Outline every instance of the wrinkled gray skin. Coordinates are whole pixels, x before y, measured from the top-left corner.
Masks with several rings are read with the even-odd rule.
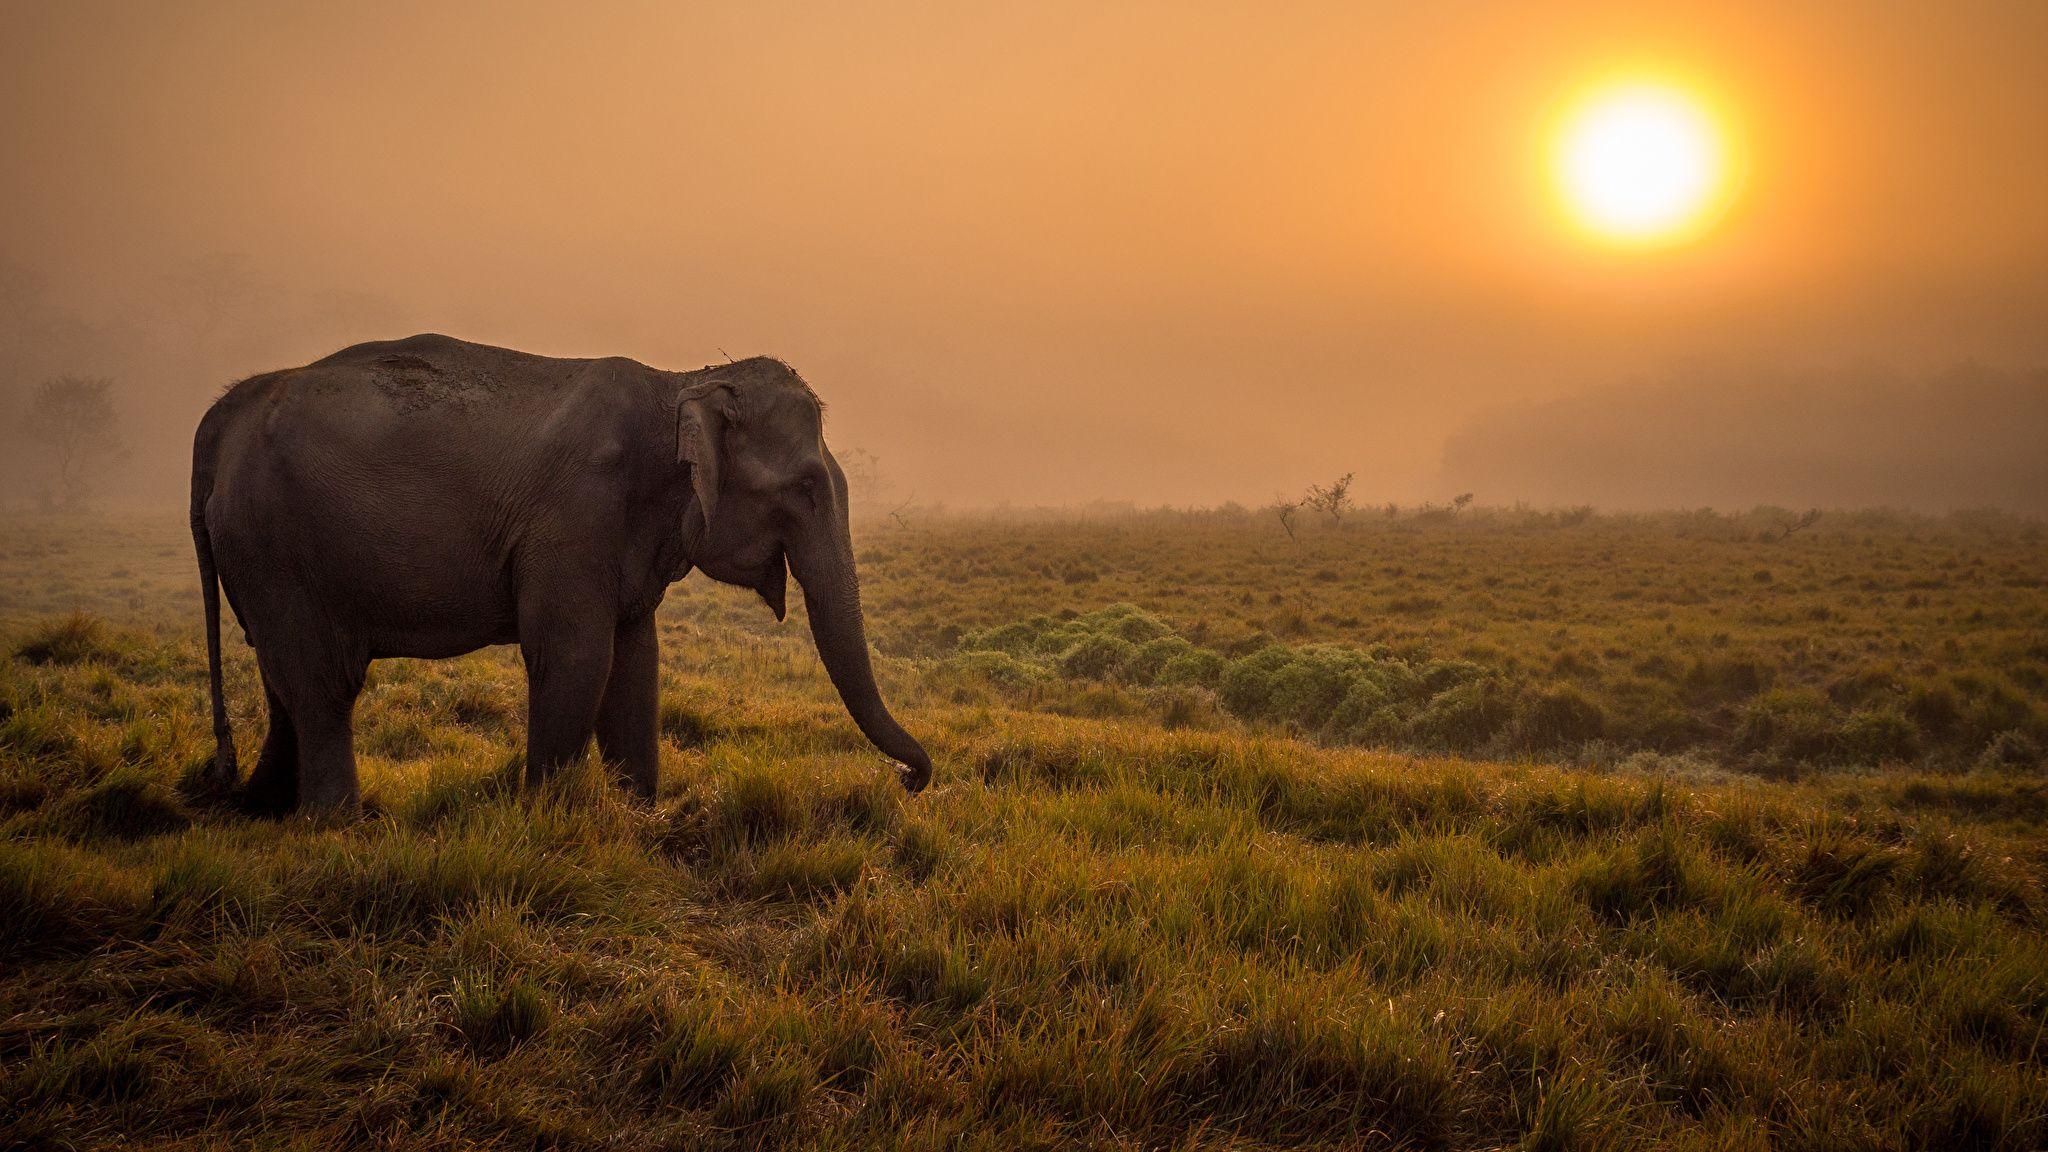
[[[527,782],[535,783],[584,753],[591,738],[631,792],[652,798],[657,783],[657,646],[654,615],[667,587],[695,566],[717,580],[755,589],[781,619],[788,570],[801,584],[817,649],[853,720],[917,792],[929,780],[931,760],[881,702],[870,664],[849,532],[846,478],[822,439],[820,403],[790,367],[763,357],[678,374],[623,359],[560,360],[428,335],[352,347],[304,367],[257,376],[233,386],[203,417],[195,439],[191,514],[205,600],[218,785],[231,788],[238,775],[221,685],[217,578],[256,653],[269,708],[269,729],[245,796],[267,811],[345,808],[358,800],[351,711],[372,658],[456,656],[490,644],[519,643],[528,676]]]

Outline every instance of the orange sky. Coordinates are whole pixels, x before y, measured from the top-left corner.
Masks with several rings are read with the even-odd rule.
[[[410,4],[5,4],[0,13],[0,256],[46,271],[56,305],[149,327],[177,270],[210,253],[241,252],[267,293],[383,301],[368,332],[334,319],[278,325],[208,359],[224,375],[315,357],[339,341],[427,329],[558,354],[627,354],[670,368],[765,351],[795,362],[832,404],[832,438],[877,452],[900,489],[930,500],[1251,502],[1348,470],[1367,496],[1442,497],[1445,438],[1497,408],[1670,377],[1877,364],[1913,372],[1966,360],[2030,371],[2048,362],[2048,3],[1727,3],[1705,4],[952,5]],[[1556,220],[1542,184],[1541,125],[1578,86],[1621,67],[1674,78],[1726,109],[1748,163],[1742,195],[1713,230],[1675,250],[1605,250]],[[166,425],[197,411],[209,389],[127,364],[124,383],[177,395],[147,410]]]

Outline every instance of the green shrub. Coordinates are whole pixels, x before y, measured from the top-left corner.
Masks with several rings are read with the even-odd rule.
[[[1561,751],[1575,748],[1606,735],[1607,719],[1604,710],[1573,687],[1561,686],[1532,694],[1523,701],[1516,712],[1514,723],[1514,744],[1527,751]]]
[[[1192,684],[1206,688],[1216,688],[1230,663],[1221,653],[1205,648],[1197,648],[1168,659],[1160,668],[1153,682],[1160,685]]]
[[[1154,638],[1141,644],[1124,664],[1122,670],[1122,677],[1131,683],[1143,686],[1151,685],[1160,680],[1162,671],[1170,662],[1195,652],[1194,646],[1181,637],[1168,635]]]
[[[2007,730],[1999,733],[1987,742],[1977,761],[1980,770],[2038,772],[2043,767],[2043,755],[2040,745],[2025,733],[2017,730]]]
[[[1070,678],[1103,681],[1114,678],[1136,651],[1131,642],[1115,635],[1096,634],[1086,637],[1062,655],[1059,664],[1062,673]]]
[[[1267,714],[1269,718],[1291,721],[1310,731],[1318,731],[1325,727],[1351,687],[1361,660],[1355,654],[1334,646],[1314,646],[1296,650],[1292,659],[1273,671],[1267,685]]]
[[[1832,707],[1824,697],[1808,690],[1773,690],[1752,700],[1742,713],[1735,741],[1737,751],[1753,753],[1774,753],[1796,761],[1824,761],[1832,759],[1839,749],[1839,738]]]
[[[1848,716],[1838,732],[1839,748],[1842,755],[1853,762],[1872,765],[1910,760],[1919,754],[1920,734],[1910,718],[1891,707],[1859,709]]]
[[[1332,712],[1326,730],[1331,738],[1361,743],[1390,735],[1399,722],[1390,709],[1393,701],[1378,678],[1368,675],[1360,675],[1352,679],[1343,697]]]
[[[961,641],[961,647],[966,650],[1000,652],[1015,656],[1024,656],[1036,651],[1049,621],[1042,617],[1033,620],[1014,622],[992,629],[968,633]]]
[[[1512,692],[1499,680],[1486,678],[1459,685],[1436,696],[1409,722],[1407,738],[1422,746],[1449,751],[1469,753],[1482,749],[1508,726],[1514,716],[1515,702]]]
[[[992,685],[1014,691],[1027,687],[1038,680],[1039,674],[1033,667],[1004,649],[989,649],[964,652],[953,657],[950,662],[955,667]]]
[[[1260,719],[1268,715],[1270,709],[1274,675],[1293,660],[1292,651],[1281,645],[1273,645],[1231,662],[1221,675],[1218,685],[1219,694],[1225,705],[1233,714],[1245,719]]]

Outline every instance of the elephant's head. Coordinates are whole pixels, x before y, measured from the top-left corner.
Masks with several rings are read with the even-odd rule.
[[[786,573],[794,573],[802,589],[814,639],[825,667],[857,726],[882,752],[899,762],[902,782],[909,791],[918,792],[930,780],[931,760],[920,744],[895,721],[880,698],[870,661],[849,528],[848,491],[843,472],[823,440],[821,402],[799,376],[784,363],[756,357],[685,375],[676,424],[678,461],[688,467],[693,496],[685,527],[690,562],[716,580],[755,589],[781,619],[785,612]]]

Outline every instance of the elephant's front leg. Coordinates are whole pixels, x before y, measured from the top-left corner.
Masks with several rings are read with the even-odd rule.
[[[550,779],[560,767],[582,756],[590,740],[610,670],[613,647],[613,628],[606,621],[547,618],[532,621],[521,619],[521,646],[528,679],[527,782],[530,787]]]
[[[601,756],[615,768],[624,787],[641,800],[653,800],[658,782],[658,648],[654,618],[651,611],[645,618],[622,625],[615,634],[609,678],[596,723],[596,736]]]

